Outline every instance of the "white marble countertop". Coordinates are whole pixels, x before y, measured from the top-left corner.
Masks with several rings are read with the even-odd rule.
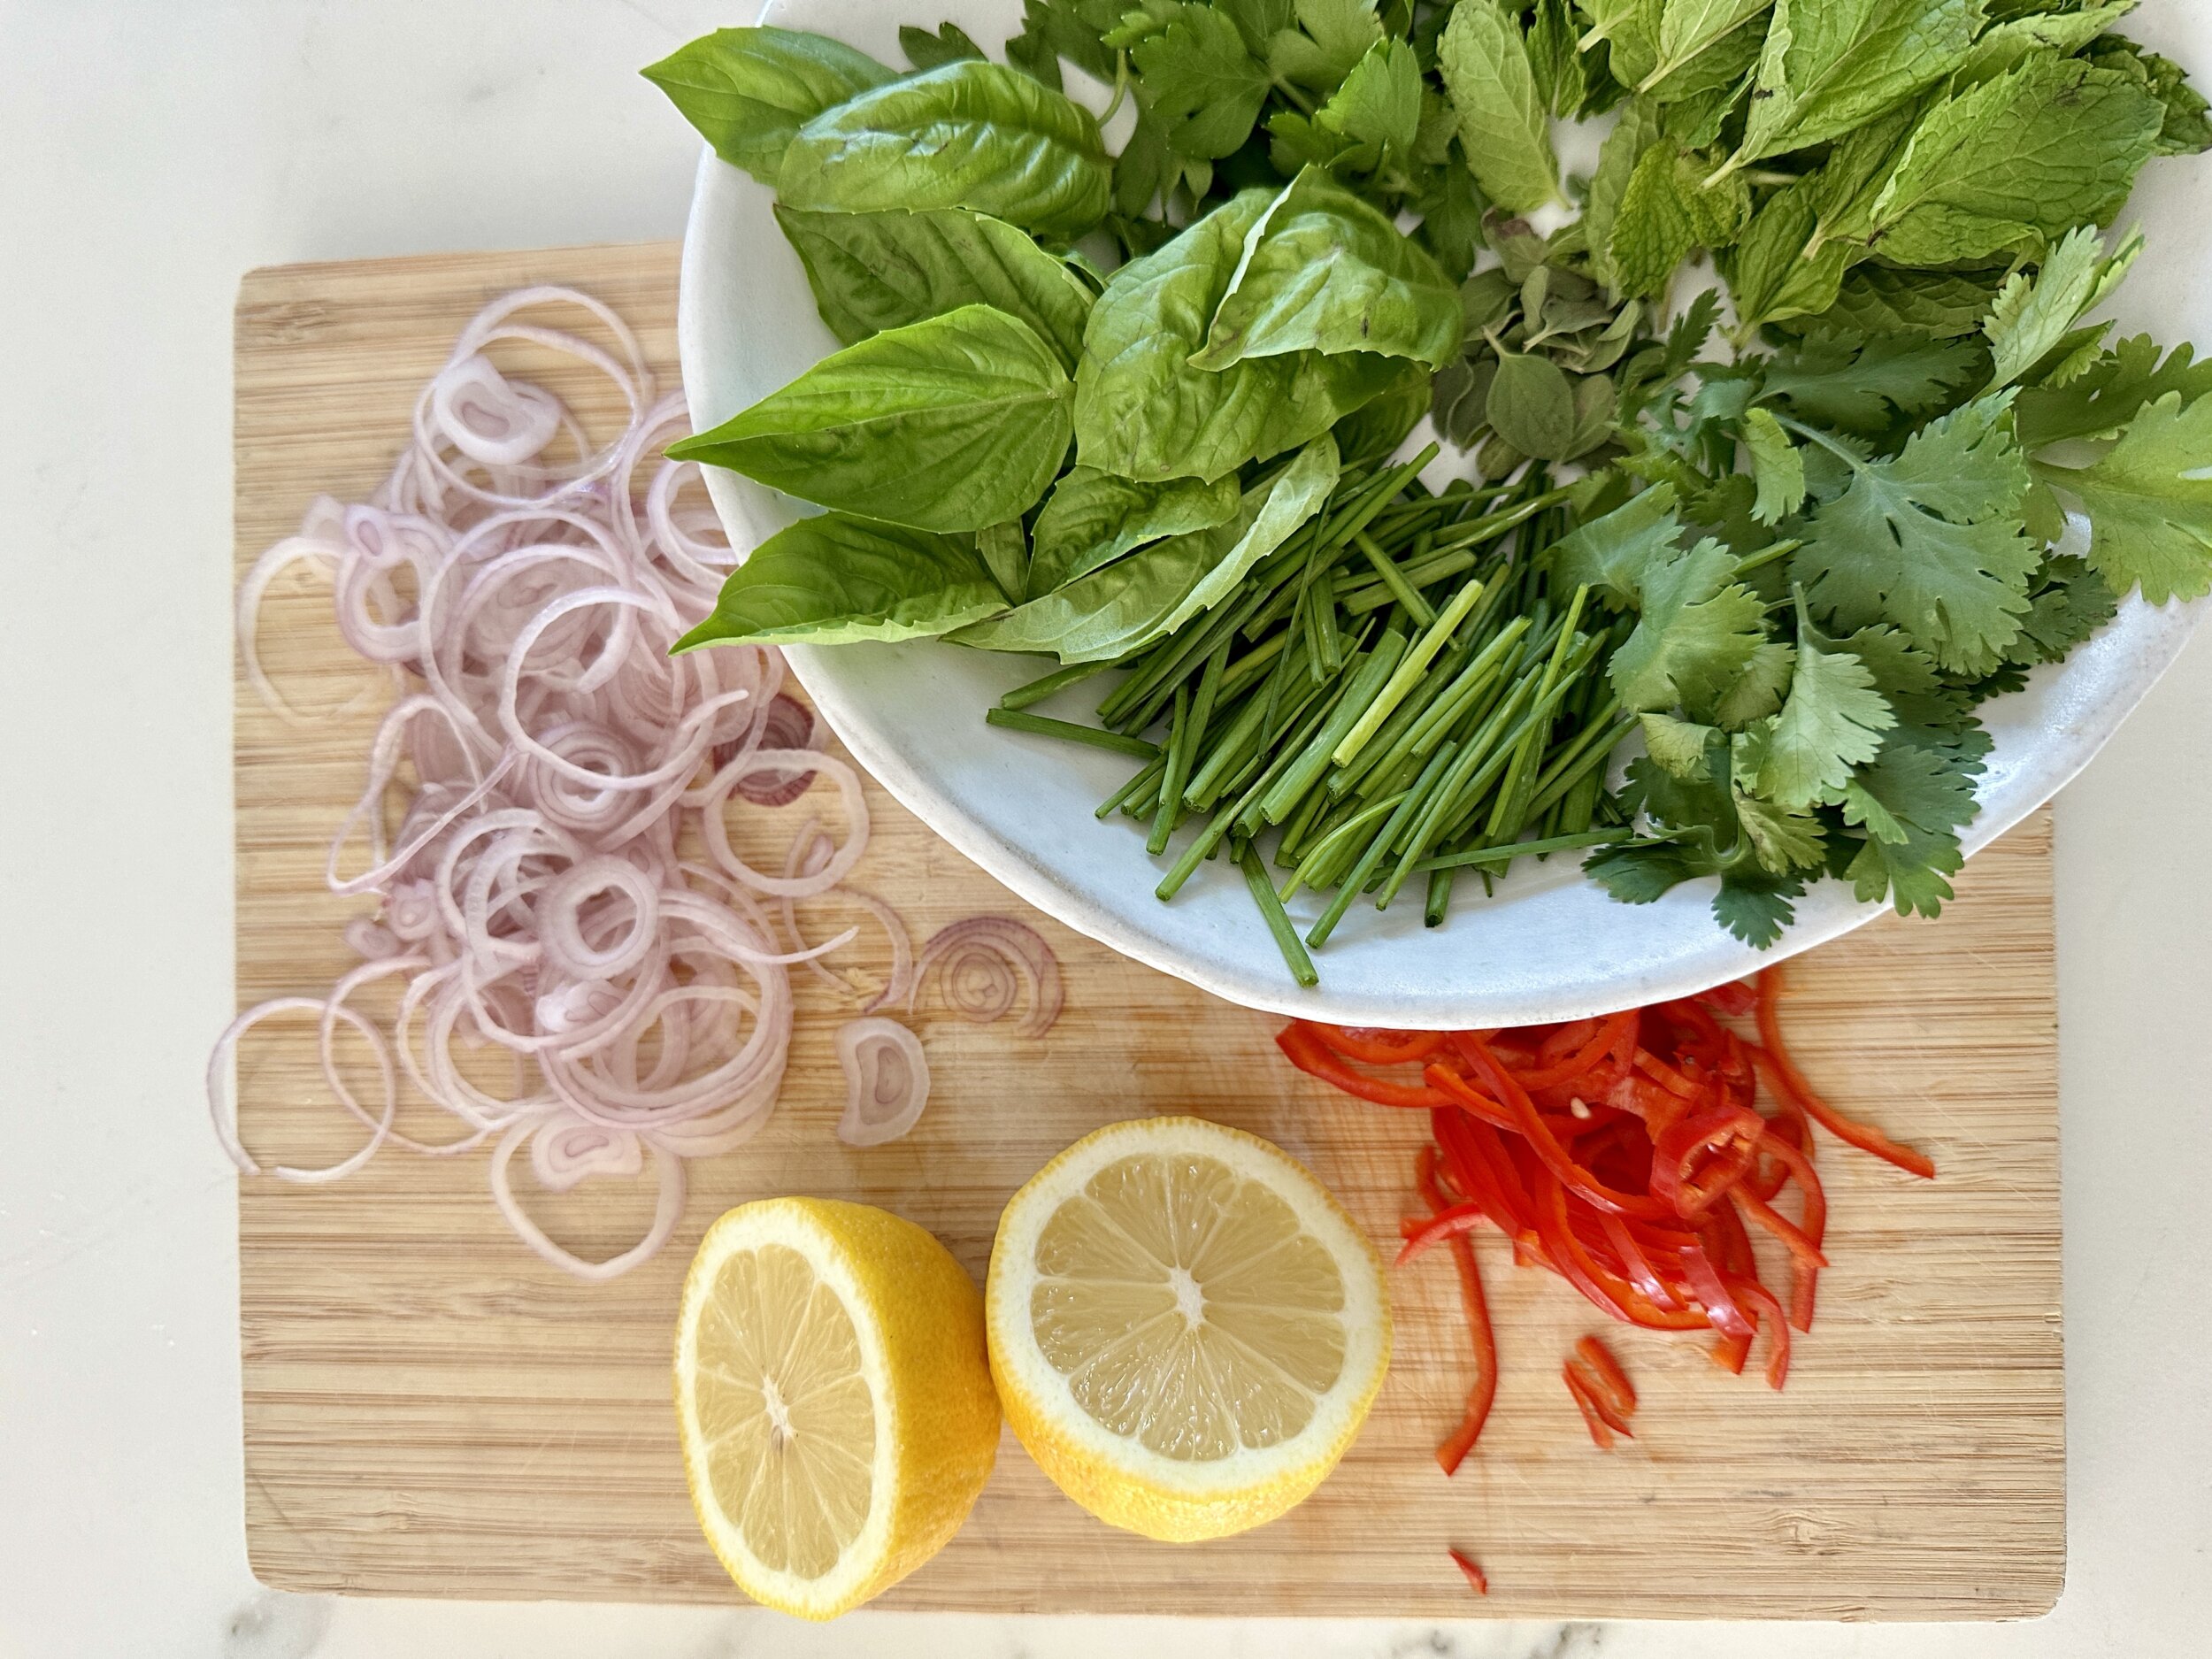
[[[2204,1651],[2212,1608],[2211,1229],[2212,1094],[2202,1058],[2212,981],[2212,643],[2200,641],[2059,808],[2070,1577],[2052,1617],[2012,1626],[1431,1625],[857,1616],[818,1630],[753,1610],[326,1601],[265,1593],[248,1574],[242,1532],[234,1180],[206,1129],[199,1090],[208,1042],[231,1013],[229,751],[230,310],[240,273],[257,264],[423,250],[670,237],[681,228],[694,142],[634,68],[746,9],[743,0],[6,0],[0,6],[0,277],[10,342],[0,368],[1,627],[0,919],[0,1659],[525,1655],[543,1659],[728,1659],[749,1655],[2171,1655]],[[2138,33],[2159,39],[2158,12],[2199,0],[2152,0]]]

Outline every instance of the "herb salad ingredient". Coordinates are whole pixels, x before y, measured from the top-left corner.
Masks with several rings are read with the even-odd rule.
[[[838,526],[772,537],[686,641],[918,637],[1057,657],[1061,669],[1009,697],[994,723],[1128,752],[1145,766],[1108,804],[1146,820],[1171,898],[1209,857],[1236,867],[1298,979],[1358,896],[1389,903],[1417,874],[1432,924],[1471,875],[1491,881],[1516,858],[1573,853],[1616,898],[1646,903],[1688,879],[1717,880],[1715,919],[1750,944],[1771,944],[1809,883],[1832,875],[1907,913],[1940,910],[1990,746],[1976,709],[2089,637],[2131,590],[2156,603],[2212,588],[2212,373],[2093,322],[2142,245],[2101,235],[2149,162],[2212,146],[2206,104],[2177,67],[2113,31],[2133,7],[1955,0],[1031,0],[1001,67],[955,28],[903,33],[911,74],[768,29],[713,35],[650,70],[721,153],[767,180],[842,352],[688,449],[836,511]],[[1422,417],[1472,460],[1468,487],[1437,492],[1391,463]],[[1109,86],[1135,127],[1114,157],[1062,88],[1064,61]],[[1029,710],[1097,664],[1121,670],[1090,726]],[[1562,173],[1554,121],[1612,118],[1589,179]],[[1706,255],[1725,288],[1684,282]]]

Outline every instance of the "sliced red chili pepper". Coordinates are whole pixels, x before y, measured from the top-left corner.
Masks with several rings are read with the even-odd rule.
[[[1778,1391],[1785,1386],[1790,1364],[1791,1352],[1790,1329],[1778,1299],[1758,1280],[1731,1278],[1728,1287],[1738,1299],[1752,1302],[1769,1335],[1770,1346],[1765,1376],[1770,1388]]]
[[[1544,1164],[1561,1182],[1596,1205],[1624,1214],[1656,1219],[1673,1214],[1670,1207],[1655,1199],[1609,1188],[1576,1162],[1543,1122],[1524,1088],[1496,1061],[1481,1040],[1463,1033],[1460,1047],[1514,1117],[1516,1125]]]
[[[1633,1031],[1638,1018],[1637,1010],[1629,1010],[1608,1018],[1582,1048],[1564,1060],[1550,1065],[1523,1071],[1517,1079],[1523,1087],[1532,1092],[1558,1086],[1581,1077],[1608,1054],[1616,1050],[1624,1033]]]
[[[1613,1432],[1591,1394],[1580,1379],[1571,1361],[1563,1366],[1563,1376],[1569,1391],[1583,1417],[1593,1440],[1601,1450],[1609,1450],[1613,1444]]]
[[[1708,1323],[1702,1313],[1687,1309],[1665,1310],[1642,1295],[1626,1279],[1613,1273],[1595,1260],[1575,1236],[1567,1213],[1565,1188],[1547,1170],[1540,1172],[1546,1197],[1537,1210],[1539,1229],[1554,1266],[1597,1308],[1621,1321],[1655,1329],[1697,1329]]]
[[[1317,1021],[1299,1021],[1317,1034],[1325,1044],[1347,1058],[1377,1065],[1423,1061],[1442,1046],[1447,1034],[1440,1032],[1402,1032],[1372,1028],[1342,1027]]]
[[[1469,1393],[1462,1421],[1437,1450],[1437,1460],[1447,1477],[1452,1476],[1478,1440],[1494,1400],[1498,1377],[1498,1362],[1486,1299],[1471,1240],[1463,1233],[1452,1238],[1451,1246],[1476,1362],[1476,1377]],[[1437,1152],[1425,1147],[1417,1163],[1417,1186],[1433,1210],[1443,1210],[1445,1196],[1437,1179]]]
[[[1739,1187],[1728,1194],[1745,1215],[1779,1239],[1790,1253],[1793,1263],[1816,1271],[1828,1264],[1824,1255],[1802,1231],[1775,1211],[1771,1207]]]
[[[1783,1043],[1778,1023],[1778,1003],[1782,984],[1782,969],[1778,965],[1763,969],[1759,975],[1756,1017],[1764,1056],[1780,1091],[1789,1094],[1804,1111],[1835,1136],[1922,1179],[1933,1179],[1936,1166],[1924,1154],[1891,1141],[1878,1130],[1842,1116],[1823,1100],[1799,1072]]]
[[[1474,1089],[1463,1076],[1444,1064],[1433,1062],[1424,1070],[1425,1083],[1471,1116],[1491,1125],[1519,1133],[1517,1123],[1505,1108]]]
[[[1476,1594],[1487,1596],[1486,1577],[1478,1563],[1456,1548],[1448,1548],[1448,1555],[1465,1577]]]
[[[1682,1217],[1694,1220],[1710,1209],[1749,1169],[1765,1125],[1755,1110],[1726,1103],[1687,1115],[1655,1137],[1649,1186]]]
[[[1761,1144],[1762,1151],[1776,1158],[1799,1185],[1803,1196],[1803,1211],[1799,1231],[1817,1248],[1824,1247],[1826,1208],[1824,1190],[1813,1165],[1809,1146],[1799,1150],[1770,1130]],[[1793,1260],[1790,1320],[1800,1331],[1809,1331],[1814,1319],[1818,1268]]]
[[[1633,1386],[1612,1353],[1597,1336],[1586,1334],[1577,1340],[1574,1352],[1594,1373],[1585,1379],[1594,1395],[1624,1417],[1635,1412],[1638,1399]]]
[[[1724,1335],[1749,1340],[1755,1329],[1731,1294],[1721,1273],[1702,1246],[1693,1245],[1681,1252],[1686,1277],[1703,1310],[1706,1322]]]
[[[1472,1231],[1488,1218],[1479,1203],[1468,1203],[1454,1206],[1414,1225],[1415,1230],[1409,1233],[1393,1265],[1403,1266],[1438,1244]]]
[[[1756,990],[1750,981],[1738,981],[1717,986],[1698,995],[1697,999],[1724,1015],[1740,1016],[1751,1012],[1756,1002]]]
[[[1451,1103],[1435,1090],[1371,1078],[1356,1071],[1304,1023],[1294,1023],[1276,1034],[1276,1041],[1286,1056],[1301,1070],[1356,1096],[1379,1104],[1403,1108],[1426,1108]]]

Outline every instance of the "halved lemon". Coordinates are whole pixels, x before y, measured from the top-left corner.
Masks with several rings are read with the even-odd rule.
[[[991,1364],[1007,1419],[1035,1461],[1066,1494],[1107,1522],[1156,1539],[1181,1541],[1225,1536],[1275,1518],[1310,1494],[1356,1437],[1387,1368],[1391,1334],[1380,1259],[1355,1224],[1310,1172],[1267,1141],[1194,1118],[1170,1117],[1108,1125],[1063,1151],[1012,1198],[1001,1218],[985,1293]]]
[[[828,1618],[862,1603],[920,1566],[958,1530],[992,1471],[1001,1418],[986,1359],[981,1298],[965,1270],[924,1229],[880,1210],[828,1199],[783,1198],[745,1204],[723,1215],[703,1238],[687,1279],[677,1335],[673,1386],[687,1482],[706,1538],[740,1588],[757,1601],[809,1618]]]

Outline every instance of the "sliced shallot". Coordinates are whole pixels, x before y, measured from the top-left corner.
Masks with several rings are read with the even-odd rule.
[[[835,1033],[834,1047],[847,1080],[848,1101],[837,1131],[840,1140],[857,1148],[873,1147],[904,1136],[918,1121],[926,1103],[930,1085],[929,1071],[919,1038],[907,1026],[883,1017],[864,1017],[847,1022]]]

